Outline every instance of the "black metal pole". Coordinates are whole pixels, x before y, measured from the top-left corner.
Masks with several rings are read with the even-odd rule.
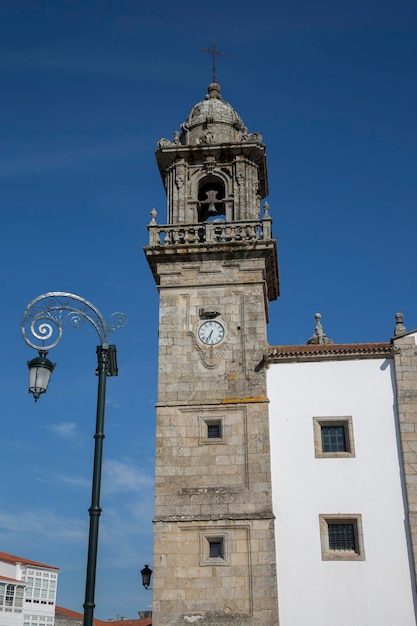
[[[106,383],[108,372],[108,366],[109,360],[108,349],[101,346],[97,346],[98,365],[97,369],[98,379],[98,387],[97,408],[95,440],[94,461],[92,485],[92,493],[91,506],[89,509],[90,520],[87,565],[84,610],[84,615],[83,626],[93,626],[93,619],[95,604],[95,592],[96,572],[98,545],[99,523],[101,513],[100,500],[103,449],[104,431],[105,402],[106,394]]]

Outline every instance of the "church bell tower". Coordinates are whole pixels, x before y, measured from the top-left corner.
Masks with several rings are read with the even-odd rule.
[[[266,382],[266,331],[269,303],[279,296],[276,242],[273,238],[268,203],[260,204],[268,193],[265,147],[259,134],[248,132],[236,111],[221,97],[219,84],[211,83],[205,99],[194,106],[172,141],[160,139],[155,155],[168,199],[167,223],[161,226],[153,209],[145,252],[160,294],[154,538],[153,626],[175,626],[194,623],[200,626],[231,624],[242,626],[277,626],[278,620],[276,566],[271,487],[270,452]]]

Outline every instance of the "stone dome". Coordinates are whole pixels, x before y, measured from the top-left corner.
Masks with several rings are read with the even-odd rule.
[[[186,120],[181,126],[180,144],[185,145],[192,145],[234,143],[242,141],[247,134],[247,130],[238,114],[229,103],[225,102],[220,94],[220,85],[217,83],[211,83],[208,87],[208,93],[203,101],[197,103],[191,110]]]

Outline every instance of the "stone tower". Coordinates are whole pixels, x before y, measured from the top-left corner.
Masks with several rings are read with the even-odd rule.
[[[279,294],[276,243],[272,236],[268,205],[259,205],[268,192],[265,146],[259,133],[248,133],[238,113],[221,97],[219,84],[211,83],[205,100],[197,103],[171,141],[162,138],[155,155],[168,199],[168,224],[158,225],[154,210],[149,228],[149,245],[144,249],[160,294],[158,395],[156,437],[156,496],[154,530],[153,626],[236,624],[240,626],[277,626],[278,617],[274,530],[271,489],[270,456],[265,360],[269,300],[275,300]]]

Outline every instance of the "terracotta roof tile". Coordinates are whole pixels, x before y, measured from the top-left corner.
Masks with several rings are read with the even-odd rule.
[[[38,562],[30,560],[4,552],[0,552],[0,561],[1,561],[13,564],[20,563],[24,565],[29,565],[31,566],[52,569],[59,571],[61,569],[56,567]]]
[[[65,607],[55,606],[55,615],[60,615],[66,617],[72,618],[78,620],[83,620],[83,613],[64,608]],[[104,626],[107,622],[94,617],[93,619],[95,626]]]
[[[152,618],[141,618],[143,619],[119,620],[113,620],[107,623],[109,623],[113,625],[120,626],[152,626]]]
[[[152,626],[152,618],[137,619],[133,619],[129,620],[125,619],[121,620],[109,620],[107,621],[94,618],[94,624],[97,626],[102,626],[111,624],[113,626]],[[83,620],[83,614],[79,612],[73,611],[59,606],[55,606],[55,615],[60,615],[71,618],[79,620]]]
[[[392,343],[388,342],[380,342],[376,343],[335,344],[311,344],[284,346],[272,346],[268,348],[268,362],[275,363],[282,361],[305,361],[328,360],[336,360],[365,358],[388,358],[392,356]]]

